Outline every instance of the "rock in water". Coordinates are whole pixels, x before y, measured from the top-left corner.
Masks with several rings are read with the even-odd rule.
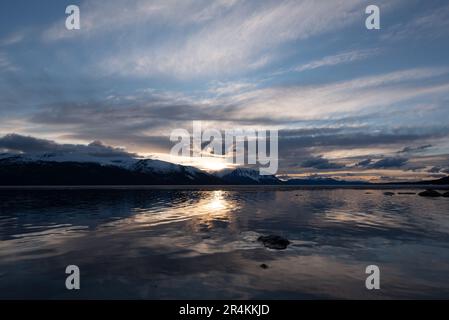
[[[287,247],[290,243],[290,241],[280,236],[274,235],[270,235],[266,236],[261,236],[257,239],[258,241],[263,243],[264,246],[271,249],[282,250],[287,248]]]
[[[384,195],[388,196],[392,196],[396,194],[392,192],[384,192]]]
[[[443,195],[438,192],[434,190],[428,190],[421,192],[417,195],[424,197],[440,197]]]
[[[262,264],[259,266],[263,269],[268,269],[268,265],[264,264]]]
[[[446,192],[441,196],[445,197],[449,197],[449,192]]]

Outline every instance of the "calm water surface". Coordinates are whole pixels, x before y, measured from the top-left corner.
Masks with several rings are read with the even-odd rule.
[[[449,298],[449,198],[431,199],[410,195],[385,196],[382,190],[293,190],[281,191],[260,189],[239,191],[149,190],[0,190],[0,298],[54,298],[187,299],[279,299],[353,298],[374,299],[397,298]],[[293,242],[285,251],[268,250],[255,240],[259,235],[280,234]],[[381,268],[381,291],[368,291],[365,287],[365,267],[373,263]],[[65,290],[65,267],[73,264],[79,266],[81,273],[81,291]],[[396,193],[419,190],[392,190]],[[268,269],[261,269],[261,263],[268,264]]]

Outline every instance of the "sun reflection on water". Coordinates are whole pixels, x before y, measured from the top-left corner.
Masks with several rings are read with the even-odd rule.
[[[200,191],[194,197],[186,198],[176,203],[172,202],[172,206],[163,210],[156,208],[135,209],[136,214],[127,221],[132,220],[131,225],[149,227],[164,224],[183,221],[192,220],[193,224],[200,225],[208,224],[217,221],[228,221],[232,211],[238,209],[237,203],[231,199],[229,192],[220,190],[213,191]]]
[[[215,212],[217,211],[226,210],[229,206],[229,202],[225,199],[224,195],[225,193],[224,191],[216,190],[218,191],[213,191],[212,196],[209,197],[209,199],[204,199],[208,202],[204,205],[204,209]]]

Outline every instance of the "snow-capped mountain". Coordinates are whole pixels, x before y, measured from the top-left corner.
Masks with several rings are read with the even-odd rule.
[[[15,154],[0,154],[0,185],[72,185],[76,184],[85,185],[130,185],[135,184],[139,185],[170,184],[221,184],[222,180],[208,173],[193,167],[189,167],[158,160],[135,158],[126,155],[122,156],[104,157],[87,154],[73,153],[55,153]]]
[[[44,162],[50,163],[54,162],[59,163],[91,163],[106,166],[114,166],[137,172],[146,173],[164,173],[164,174],[176,172],[186,172],[192,175],[203,173],[201,170],[193,167],[187,167],[159,160],[139,158],[135,158],[128,156],[101,157],[97,155],[74,153],[55,152],[55,153],[16,154],[10,154],[6,153],[0,154],[0,161],[6,162],[22,163],[22,164],[35,162],[46,163]]]
[[[126,167],[126,168],[134,172],[138,172],[146,174],[162,174],[160,175],[169,174],[181,174],[192,180],[194,180],[205,175],[209,175],[209,174],[201,170],[194,167],[175,164],[164,161],[151,159],[141,159]]]
[[[257,170],[246,168],[238,168],[236,169],[226,169],[215,173],[215,177],[216,176],[224,180],[226,183],[239,185],[240,184],[251,184],[274,185],[281,184],[281,181],[273,175],[260,175],[259,171]]]

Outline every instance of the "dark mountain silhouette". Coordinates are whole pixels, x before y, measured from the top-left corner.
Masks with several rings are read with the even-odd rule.
[[[210,185],[223,183],[220,179],[200,170],[182,166],[175,166],[176,170],[166,171],[161,172],[156,170],[146,169],[140,167],[129,169],[123,167],[93,163],[67,162],[26,162],[22,163],[0,160],[0,185],[18,186],[23,185],[179,185],[202,184]]]

